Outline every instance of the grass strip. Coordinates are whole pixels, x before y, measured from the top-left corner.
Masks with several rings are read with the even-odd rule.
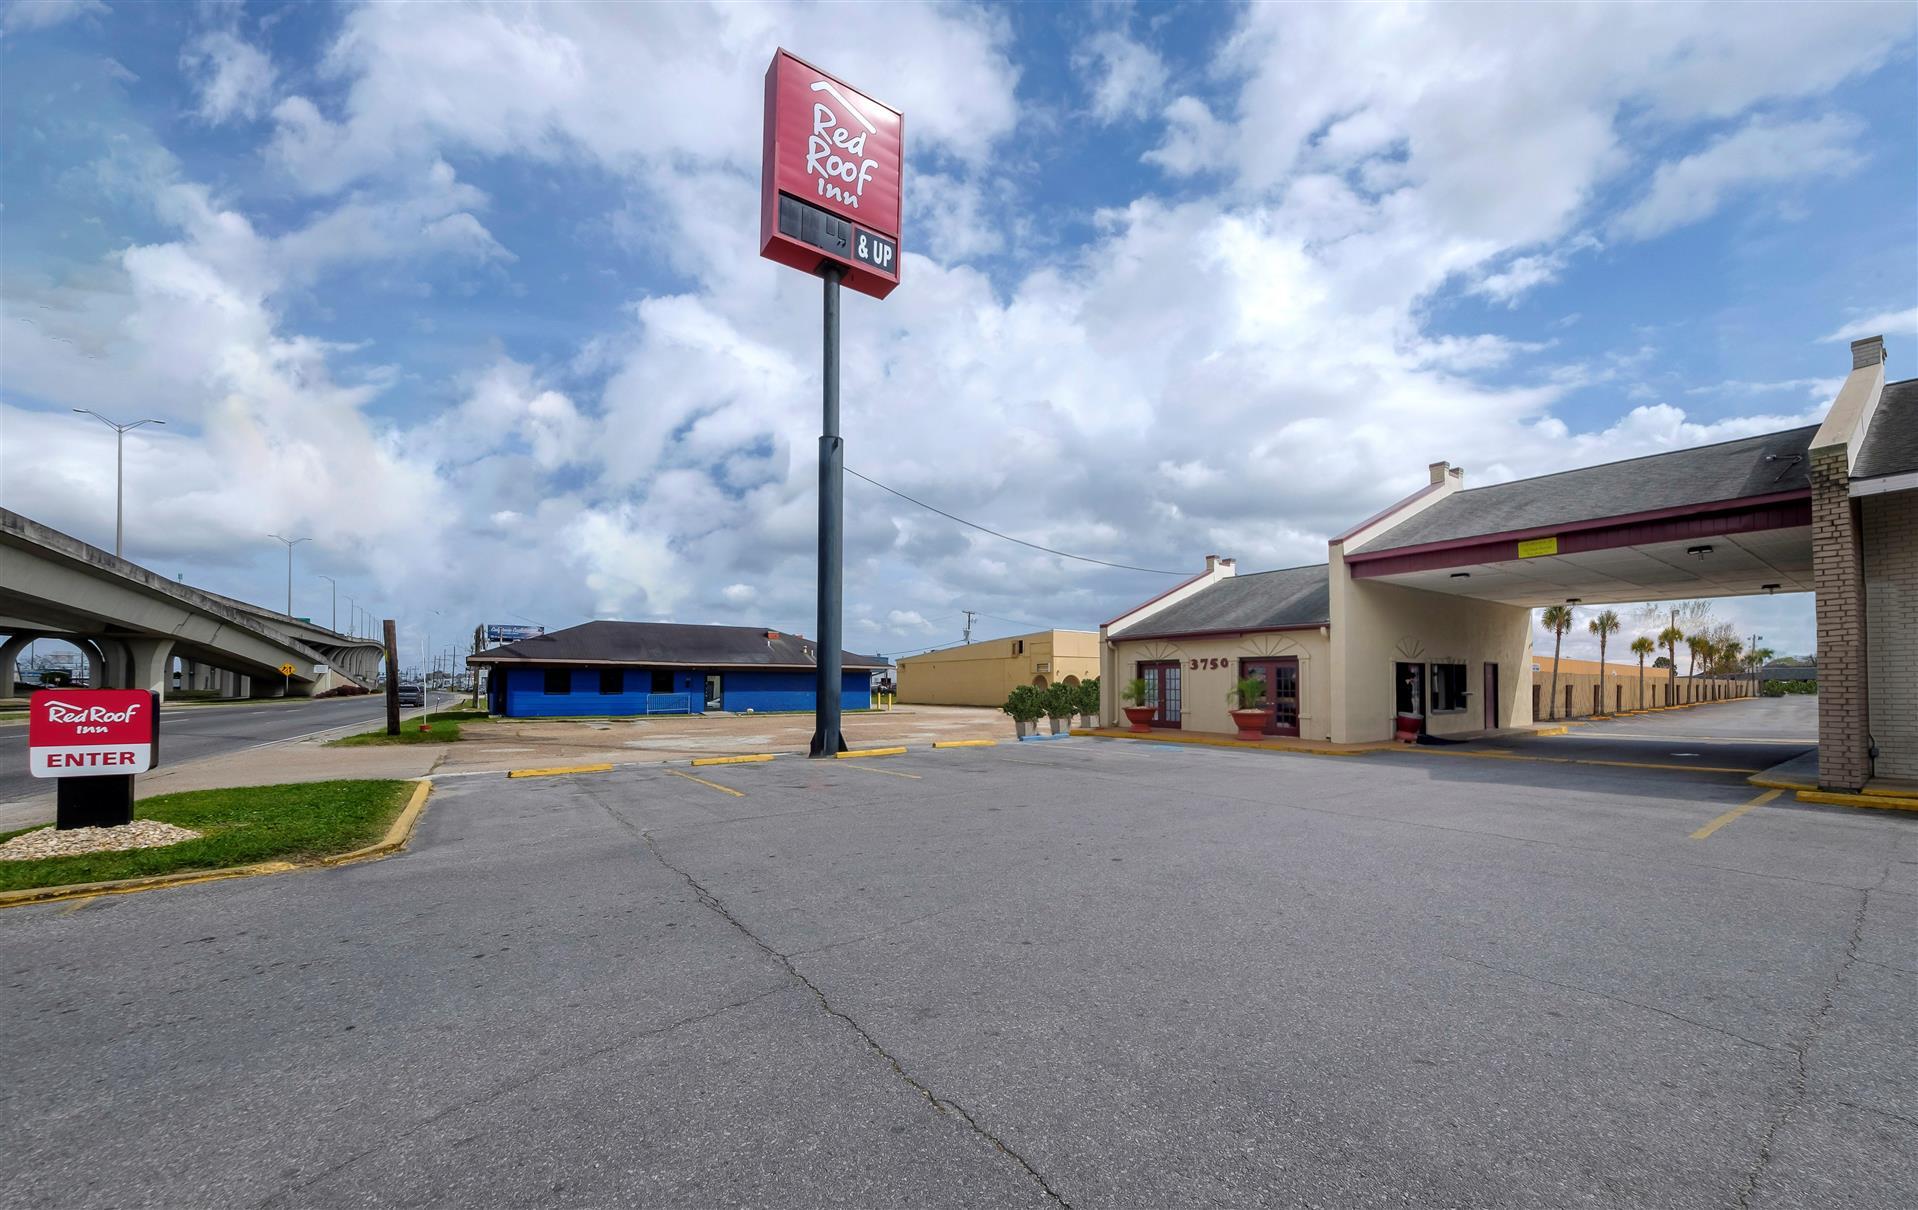
[[[305,862],[377,843],[409,798],[414,783],[403,780],[345,780],[173,793],[137,802],[135,817],[161,820],[204,833],[200,838],[160,848],[0,862],[0,891],[141,877],[278,860]],[[0,842],[36,828],[0,833]]]
[[[399,735],[388,735],[383,727],[332,741],[326,747],[344,747],[400,744],[456,742],[462,740],[461,723],[487,718],[484,711],[463,710],[459,711],[436,712],[431,717],[426,730],[420,730],[421,717],[402,720]]]

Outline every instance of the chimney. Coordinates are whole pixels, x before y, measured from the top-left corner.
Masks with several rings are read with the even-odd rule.
[[[1449,463],[1445,461],[1439,461],[1430,464],[1428,468],[1430,476],[1430,483],[1434,485],[1443,483],[1446,475],[1449,470]]]
[[[1448,472],[1449,476],[1455,481],[1454,486],[1461,489],[1463,488],[1464,480],[1464,468],[1460,467],[1449,467]]]
[[[1208,554],[1206,558],[1206,575],[1230,576],[1235,574],[1235,559],[1224,557],[1214,554]]]
[[[1208,574],[1215,571],[1220,561],[1220,556],[1213,554],[1208,554],[1205,556],[1206,564],[1206,571]]]
[[[1854,370],[1875,366],[1887,360],[1884,348],[1884,339],[1881,334],[1851,342],[1851,347]]]

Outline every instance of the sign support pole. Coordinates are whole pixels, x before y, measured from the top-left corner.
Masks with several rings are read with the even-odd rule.
[[[823,269],[823,422],[819,448],[819,488],[816,674],[816,725],[809,756],[830,758],[847,749],[842,734],[842,701],[843,501],[843,443],[839,433],[840,292],[843,268],[830,262]]]

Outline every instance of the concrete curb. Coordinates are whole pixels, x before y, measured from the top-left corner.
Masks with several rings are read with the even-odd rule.
[[[697,758],[690,760],[690,767],[700,767],[768,762],[776,759],[778,754],[772,753]]]
[[[974,739],[970,740],[936,741],[931,745],[935,749],[996,746],[999,742],[993,739]]]
[[[612,771],[616,766],[610,762],[575,766],[530,768],[505,771],[505,776],[509,779],[514,779],[555,776]]]
[[[417,780],[414,792],[381,841],[347,853],[324,857],[308,863],[273,861],[220,869],[187,871],[136,878],[25,889],[0,893],[0,909],[72,899],[123,894],[201,883],[337,866],[390,856],[406,847],[434,785],[429,777]]]
[[[855,759],[898,755],[907,754],[908,748],[904,746],[861,750],[851,750],[834,753],[835,759]]]
[[[1857,794],[1800,789],[1796,794],[1797,801],[1807,803],[1893,811],[1918,812],[1918,798],[1903,797],[1866,792]]]

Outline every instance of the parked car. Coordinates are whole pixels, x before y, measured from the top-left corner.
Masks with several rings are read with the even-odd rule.
[[[410,706],[425,706],[425,694],[421,684],[403,684],[398,687],[398,704],[403,707]]]

